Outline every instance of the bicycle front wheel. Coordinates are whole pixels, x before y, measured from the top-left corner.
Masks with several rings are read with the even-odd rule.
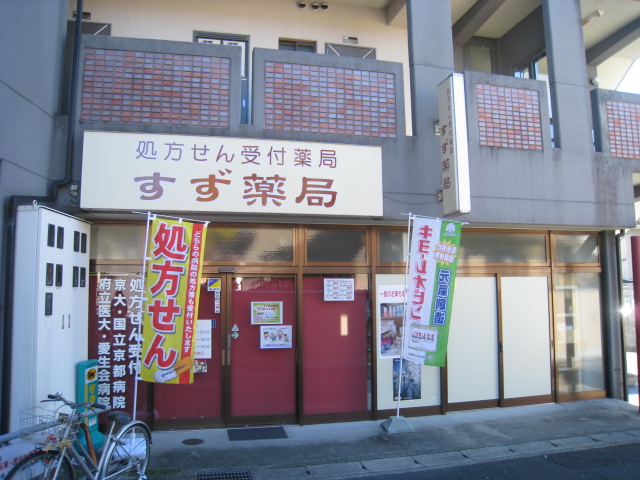
[[[74,480],[74,473],[70,462],[66,456],[60,464],[61,453],[57,451],[37,451],[30,454],[19,462],[8,474],[5,480],[54,480]]]
[[[148,428],[142,422],[135,422],[124,427],[114,438],[112,442],[104,453],[105,457],[101,473],[101,478],[106,480],[137,479],[144,475],[149,460],[150,452],[150,434]]]

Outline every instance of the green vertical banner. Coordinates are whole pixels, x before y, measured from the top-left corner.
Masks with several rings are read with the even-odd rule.
[[[402,355],[405,360],[431,366],[445,367],[451,312],[454,291],[462,224],[458,222],[438,219],[414,217],[413,221],[407,283],[408,289]]]

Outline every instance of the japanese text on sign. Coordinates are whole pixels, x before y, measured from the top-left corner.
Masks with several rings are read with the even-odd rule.
[[[98,384],[94,399],[92,391],[89,401],[109,406],[113,409],[128,409],[133,399],[133,390],[140,352],[140,335],[142,308],[141,298],[142,288],[142,278],[138,276],[124,277],[101,274],[91,280],[95,282],[95,317],[91,317],[90,356],[98,359],[97,376]]]
[[[346,278],[324,278],[324,301],[355,301],[354,279]]]
[[[335,215],[382,215],[381,147],[255,139],[110,132],[85,132],[83,164],[83,187],[81,202],[82,208],[99,208],[120,209],[140,208],[158,210],[214,211],[258,213],[293,213]],[[105,186],[117,187],[119,194],[116,198],[103,196]],[[366,172],[367,182],[351,181]]]
[[[453,74],[438,86],[440,150],[443,214],[449,216],[465,214],[470,212],[470,186],[466,113],[464,78],[462,74]]]
[[[144,338],[142,352],[142,367],[141,375],[144,380],[165,383],[193,383],[194,337],[196,326],[202,259],[201,253],[204,249],[204,237],[206,230],[203,224],[173,220],[157,219],[151,225],[148,256],[150,260],[146,282],[146,289],[150,298],[145,302],[144,323]]]
[[[449,320],[451,311],[461,232],[461,225],[457,222],[435,219],[415,218],[413,222],[410,262],[407,280],[409,290],[406,340],[403,344],[402,357],[410,361],[436,366],[444,366],[449,332]]]

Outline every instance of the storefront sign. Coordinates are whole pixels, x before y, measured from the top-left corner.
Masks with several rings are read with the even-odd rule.
[[[97,274],[90,277],[91,292],[95,292],[90,300],[89,333],[89,357],[97,359],[97,397],[96,402],[119,410],[133,410],[134,386],[140,353],[141,339],[140,333],[142,313],[142,278],[138,275],[128,275]]]
[[[221,278],[208,278],[206,279],[207,283],[207,291],[218,292],[222,291],[221,290]]]
[[[189,384],[193,382],[193,374],[195,335],[199,300],[202,259],[201,253],[205,247],[206,224],[166,219],[157,217],[151,224],[148,234],[148,266],[145,287],[146,300],[144,306],[143,342],[142,346],[141,379],[152,382]]]
[[[354,301],[355,299],[354,278],[324,278],[324,301]]]
[[[292,348],[292,325],[268,326],[263,326],[260,327],[260,348],[263,349],[286,348]]]
[[[89,132],[84,133],[81,208],[86,209],[219,212],[357,216],[382,216],[382,170],[381,147],[277,140],[113,132]],[[109,191],[117,191],[117,195],[110,195]]]
[[[427,365],[443,367],[445,362],[451,310],[455,282],[462,223],[438,219],[414,217],[411,240],[410,262],[407,280],[408,290],[405,335],[403,343],[402,357],[406,360]]]
[[[465,93],[464,88],[464,76],[458,73],[450,76],[438,86],[438,95],[440,132],[440,151],[442,182],[442,199],[444,215],[453,216],[469,213],[471,209],[470,200],[470,185]]]
[[[283,324],[283,302],[251,302],[251,325],[274,324]]]

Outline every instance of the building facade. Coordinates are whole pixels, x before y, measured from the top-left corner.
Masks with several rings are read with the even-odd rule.
[[[218,427],[253,424],[330,422],[387,418],[399,405],[403,416],[441,414],[455,410],[625,396],[626,390],[618,245],[620,231],[635,226],[635,172],[640,171],[640,96],[614,92],[630,50],[638,53],[640,4],[630,1],[334,0],[323,2],[285,0],[76,2],[58,1],[3,5],[2,36],[20,38],[16,52],[3,52],[2,95],[9,108],[1,114],[0,188],[4,201],[2,422],[8,430],[12,413],[23,407],[9,393],[31,381],[16,364],[25,341],[13,327],[19,307],[16,279],[20,205],[40,204],[91,223],[88,279],[73,284],[88,300],[86,343],[74,346],[98,361],[99,399],[120,409],[134,410],[155,428]],[[463,80],[470,209],[454,218],[465,223],[460,250],[447,363],[444,369],[397,362],[404,306],[408,214],[441,218],[449,213],[446,195],[457,185],[442,137],[449,125],[439,109],[438,87],[453,74]],[[133,384],[140,328],[140,294],[145,246],[146,213],[208,222],[199,318],[210,347],[199,359],[193,385]],[[263,348],[263,328],[251,321],[253,304],[278,304],[288,348]],[[353,287],[353,294],[343,301],[327,301],[327,287],[341,280]],[[398,402],[395,386],[401,376],[404,387]],[[45,325],[53,315],[36,311]],[[31,29],[23,24],[27,11],[31,14]]]

